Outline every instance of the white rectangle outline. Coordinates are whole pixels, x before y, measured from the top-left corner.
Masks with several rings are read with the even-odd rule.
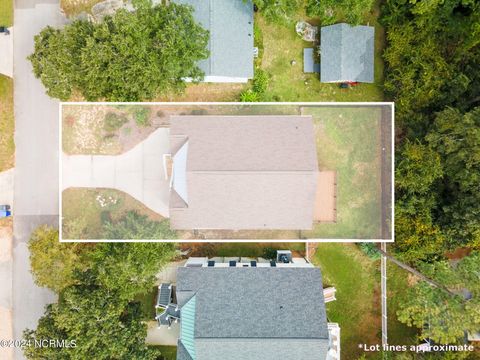
[[[133,242],[153,243],[160,242],[183,243],[221,243],[225,242],[252,243],[276,243],[280,242],[301,243],[359,243],[363,242],[374,243],[393,243],[395,240],[395,220],[394,216],[395,202],[394,188],[395,158],[394,148],[395,140],[395,102],[60,102],[59,105],[59,241],[65,243],[89,243],[112,242],[124,243]],[[155,106],[162,105],[168,106],[183,105],[246,105],[244,106],[258,105],[323,106],[335,106],[339,107],[346,106],[391,106],[392,113],[391,118],[391,156],[392,160],[391,177],[391,239],[206,239],[202,240],[166,239],[137,240],[115,239],[85,239],[81,240],[65,239],[62,238],[62,178],[63,138],[62,113],[63,105],[151,105]]]

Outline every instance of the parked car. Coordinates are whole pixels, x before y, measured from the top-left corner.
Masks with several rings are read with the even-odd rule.
[[[8,217],[11,216],[11,210],[10,205],[0,205],[0,218]]]

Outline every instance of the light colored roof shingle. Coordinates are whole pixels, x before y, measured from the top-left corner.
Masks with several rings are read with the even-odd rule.
[[[312,228],[314,203],[318,170],[312,118],[304,116],[173,116],[171,120],[171,136],[175,138],[181,135],[188,138],[188,149],[186,175],[187,185],[188,207],[175,207],[173,201],[170,207],[171,226],[176,229],[308,229]]]
[[[200,62],[199,66],[204,71],[206,76],[219,76],[245,78],[253,78],[253,4],[251,0],[174,0],[178,3],[190,5],[194,8],[194,17],[204,28],[210,31],[210,38],[209,45],[210,55],[209,59]]]
[[[374,27],[368,26],[351,26],[348,24],[342,23],[321,28],[321,49],[320,78],[322,82],[339,82],[348,81],[365,82],[370,83],[374,82]]]

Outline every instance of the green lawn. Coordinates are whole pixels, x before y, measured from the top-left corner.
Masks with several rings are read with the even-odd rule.
[[[380,108],[348,108],[344,107],[312,108],[306,107],[303,114],[313,114],[316,135],[319,170],[335,170],[337,174],[337,223],[331,224],[316,224],[313,231],[303,232],[303,236],[310,238],[381,238],[381,161],[380,130],[379,126],[381,117]]]
[[[391,262],[388,262],[387,269],[387,279],[388,301],[387,307],[388,309],[388,330],[389,344],[395,345],[396,344],[402,345],[403,344],[418,344],[418,340],[417,338],[418,332],[416,328],[409,327],[404,324],[399,322],[396,314],[399,309],[399,304],[405,293],[405,289],[409,286],[408,279],[408,273]]]
[[[135,299],[136,301],[140,302],[143,319],[146,321],[151,321],[155,319],[156,314],[155,307],[157,299],[158,287],[154,286],[150,291],[145,294],[137,295]]]
[[[13,96],[13,80],[0,74],[0,135],[1,133],[0,142],[0,171],[6,170],[14,166],[14,154],[15,150],[14,139],[14,119]]]
[[[162,355],[156,360],[176,360],[176,354],[177,350],[176,346],[157,346],[159,345],[150,347],[158,349],[160,350]]]
[[[0,26],[5,26],[9,27],[13,25],[13,4],[14,4],[13,0],[0,0]]]
[[[62,214],[63,218],[62,229],[62,238],[69,239],[99,239],[102,235],[102,224],[104,220],[110,219],[114,222],[131,210],[137,211],[138,213],[149,216],[150,220],[160,221],[164,218],[148,209],[140,202],[123,192],[111,189],[98,189],[70,188],[63,191],[62,198]],[[100,204],[103,200],[107,204],[102,207]]]
[[[355,244],[320,243],[312,261],[322,269],[324,287],[333,285],[337,290],[336,296],[337,300],[327,304],[327,315],[330,322],[338,322],[341,329],[341,344],[342,358],[349,359],[355,359],[364,352],[357,348],[359,343],[368,343],[375,344],[381,341],[379,334],[381,327],[380,290],[380,279],[378,262],[371,260],[362,253]]]
[[[385,44],[383,28],[378,24],[377,19],[379,13],[378,5],[366,16],[365,23],[375,26],[375,84],[360,84],[349,89],[340,89],[338,84],[331,84],[321,83],[318,74],[303,74],[303,48],[314,47],[313,43],[303,41],[295,32],[294,23],[288,26],[267,23],[258,12],[255,17],[255,21],[261,30],[263,41],[263,54],[260,67],[271,75],[268,94],[272,101],[335,101],[339,102],[346,101],[383,101],[384,97],[382,88],[383,80],[383,66],[382,54]],[[306,20],[313,24],[318,24],[318,19],[308,19],[304,13],[304,9],[301,6],[294,20]]]

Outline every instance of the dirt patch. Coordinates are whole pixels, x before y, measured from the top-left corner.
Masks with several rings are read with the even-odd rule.
[[[13,225],[12,218],[4,218],[0,223],[0,262],[8,261],[12,259],[12,252],[13,230]]]
[[[472,249],[470,248],[465,247],[461,247],[456,249],[452,252],[449,252],[445,253],[445,255],[448,259],[453,260],[460,260],[465,257],[469,255],[472,251]]]

